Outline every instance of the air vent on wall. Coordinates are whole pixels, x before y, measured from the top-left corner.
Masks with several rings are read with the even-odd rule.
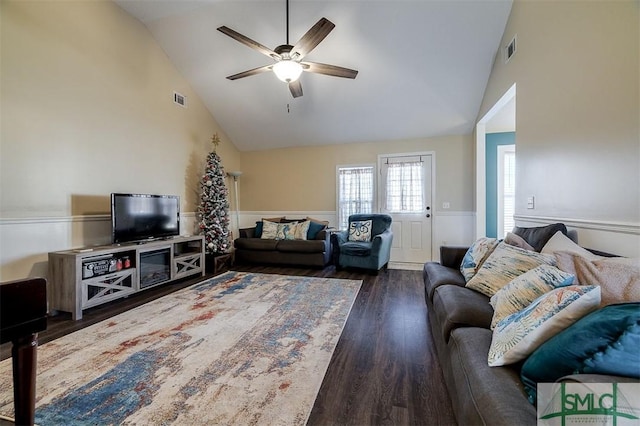
[[[183,95],[177,92],[174,92],[174,97],[173,95],[174,103],[175,103],[185,108],[186,108],[186,97]]]
[[[516,51],[516,36],[514,36],[514,37],[504,48],[504,62],[507,63],[515,53]]]

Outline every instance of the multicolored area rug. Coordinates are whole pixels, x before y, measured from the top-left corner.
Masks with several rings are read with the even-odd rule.
[[[362,281],[229,272],[159,299],[41,346],[38,351],[36,423],[40,425],[100,425],[111,424],[162,425],[243,424],[296,425],[306,422],[339,337]],[[13,406],[11,363],[9,359],[0,363],[0,414],[12,416]]]

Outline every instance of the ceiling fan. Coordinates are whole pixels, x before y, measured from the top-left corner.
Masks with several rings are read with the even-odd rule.
[[[302,71],[354,79],[359,71],[337,66],[301,60],[309,53],[332,31],[335,25],[327,19],[323,17],[293,46],[289,44],[289,1],[286,0],[286,44],[280,45],[272,50],[253,40],[225,26],[220,26],[217,30],[245,45],[273,59],[275,63],[228,76],[227,79],[234,80],[269,71],[273,71],[280,80],[287,83],[293,97],[297,98],[303,95],[302,87],[299,78]]]

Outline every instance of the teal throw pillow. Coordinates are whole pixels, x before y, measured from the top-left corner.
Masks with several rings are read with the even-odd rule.
[[[261,238],[263,230],[263,223],[262,221],[258,221],[257,220],[256,225],[254,232],[254,238]]]
[[[552,383],[564,376],[574,374],[603,374],[630,377],[640,379],[640,303],[623,303],[604,307],[585,316],[572,325],[550,339],[533,352],[522,366],[521,377],[529,397],[530,402],[535,403],[537,396],[536,389],[537,383]]]
[[[307,239],[309,240],[313,240],[317,238],[318,233],[326,228],[326,225],[318,223],[313,221],[309,221],[309,227],[307,235]]]

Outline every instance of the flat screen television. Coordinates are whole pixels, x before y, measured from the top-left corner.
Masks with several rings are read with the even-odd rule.
[[[135,194],[111,193],[112,243],[119,243],[172,237],[180,234],[180,196],[169,195]]]

